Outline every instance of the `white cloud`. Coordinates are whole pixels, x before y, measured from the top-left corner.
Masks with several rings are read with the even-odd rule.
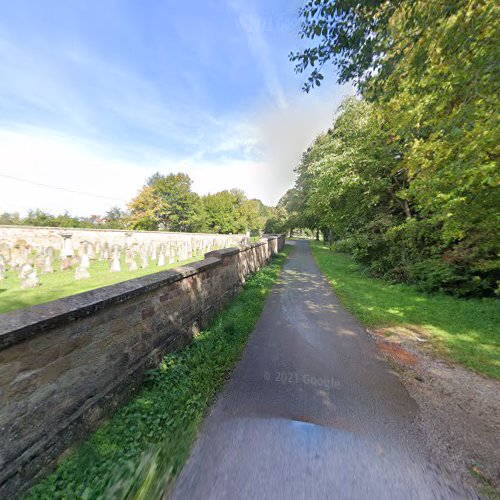
[[[244,189],[249,197],[262,197],[262,180],[266,175],[266,168],[263,164],[249,160],[198,161],[194,158],[188,158],[181,161],[156,157],[147,163],[135,163],[118,159],[97,144],[62,135],[34,129],[26,129],[22,131],[0,131],[0,212],[18,211],[24,214],[29,208],[39,208],[52,213],[59,213],[66,210],[75,215],[101,214],[114,205],[124,207],[143,185],[147,177],[157,171],[165,173],[182,171],[188,173],[193,180],[193,189],[200,194],[238,187]],[[61,188],[57,189],[16,180],[12,177]],[[78,194],[73,191],[77,191],[88,194]]]

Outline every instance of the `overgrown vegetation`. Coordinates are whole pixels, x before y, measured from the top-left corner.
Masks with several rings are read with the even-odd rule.
[[[491,296],[498,292],[500,273],[498,220],[500,173],[498,158],[500,140],[497,109],[499,99],[498,44],[500,39],[499,6],[494,0],[390,1],[309,0],[302,10],[302,37],[312,40],[312,47],[291,56],[298,72],[311,71],[305,87],[307,91],[321,83],[325,63],[334,62],[341,82],[353,82],[360,92],[359,97],[346,100],[339,110],[331,130],[321,135],[303,155],[295,188],[285,195],[281,204],[288,210],[288,227],[307,227],[318,230],[340,250],[347,252],[378,276],[394,281],[414,284],[429,292],[442,291],[460,296]]]
[[[18,274],[18,270],[10,270],[5,273],[5,278],[0,281],[0,314],[26,307],[44,303],[98,288],[170,269],[202,259],[202,255],[179,263],[169,264],[158,268],[153,261],[149,267],[144,269],[140,268],[135,271],[129,271],[124,256],[122,259],[120,272],[110,272],[110,261],[92,261],[89,270],[91,277],[83,280],[75,280],[74,270],[63,271],[57,270],[53,273],[39,274],[40,286],[29,289],[21,289],[22,281]],[[59,270],[60,259],[56,258],[54,262],[54,268]]]
[[[114,498],[159,499],[169,483],[180,470],[187,457],[199,425],[207,409],[240,356],[248,336],[252,331],[260,315],[268,293],[276,280],[289,250],[287,246],[270,264],[248,279],[243,290],[230,304],[188,347],[176,353],[166,356],[158,369],[150,373],[149,380],[137,396],[120,410],[85,443],[78,448],[58,466],[57,470],[28,492],[26,499]]]
[[[363,268],[347,255],[330,251],[328,247],[317,242],[311,242],[312,250],[319,267],[328,278],[340,300],[364,325],[374,328],[402,326],[418,332],[429,339],[432,345],[438,352],[479,373],[500,379],[500,330],[497,325],[500,314],[500,303],[496,298],[461,299],[441,294],[428,295],[407,284],[392,284],[369,276]]]

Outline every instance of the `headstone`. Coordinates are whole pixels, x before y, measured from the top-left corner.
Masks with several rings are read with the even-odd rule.
[[[51,255],[47,254],[45,257],[44,263],[42,271],[44,273],[50,273],[54,272],[53,265],[53,258]]]
[[[141,262],[141,268],[144,269],[148,268],[149,266],[149,261],[146,249],[143,247],[142,247],[140,252]]]
[[[151,260],[156,261],[157,259],[157,253],[156,246],[153,242],[152,244],[151,249]]]
[[[80,267],[87,269],[89,269],[90,265],[90,260],[88,254],[87,255],[86,253],[82,255],[80,259]]]
[[[24,279],[33,271],[33,267],[29,264],[26,263],[22,265],[19,272],[19,279],[20,277],[22,281]]]
[[[21,286],[24,289],[34,288],[38,286],[39,282],[36,271],[32,270],[23,278]]]
[[[159,255],[157,264],[160,268],[161,267],[165,266],[165,256],[162,250]]]
[[[0,280],[2,280],[5,278],[6,266],[5,262],[3,259],[3,257],[0,257]]]
[[[65,233],[61,234],[62,238],[63,238],[61,252],[61,257],[69,257],[73,256],[73,250],[72,235],[69,233]]]
[[[171,241],[168,245],[168,260],[169,264],[174,264],[175,262],[175,250],[173,245]]]
[[[118,253],[114,253],[111,262],[110,271],[113,272],[120,272],[121,270],[120,260],[119,255]]]
[[[109,260],[110,256],[109,247],[108,243],[104,243],[103,248],[102,246],[101,258],[104,260]]]
[[[6,243],[0,243],[0,256],[2,256],[5,262],[6,263],[10,261],[11,255],[11,250],[8,244]]]
[[[90,278],[90,274],[88,270],[88,268],[84,267],[80,264],[75,270],[75,280],[81,280],[85,279]]]
[[[136,258],[132,258],[128,263],[128,268],[130,272],[136,271],[138,269],[138,265],[135,259]]]

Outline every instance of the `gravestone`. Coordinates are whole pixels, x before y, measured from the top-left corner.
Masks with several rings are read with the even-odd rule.
[[[108,243],[104,243],[101,254],[101,259],[104,260],[109,260],[110,256],[109,248],[109,244]]]
[[[135,257],[131,257],[133,258],[128,262],[128,268],[130,272],[132,272],[138,270],[138,265],[135,259]]]
[[[44,263],[42,271],[44,273],[50,273],[54,272],[53,265],[53,256],[47,253],[45,257]]]
[[[10,261],[11,257],[11,249],[7,243],[0,243],[0,256],[2,256],[6,264]]]
[[[83,254],[80,259],[80,266],[78,267],[82,267],[86,269],[89,269],[90,265],[90,260],[88,254]]]
[[[140,253],[141,261],[141,268],[144,269],[148,268],[149,266],[149,261],[146,249],[142,246],[141,249]]]
[[[110,269],[111,272],[120,272],[121,270],[121,266],[120,262],[119,253],[115,252],[113,252]]]
[[[61,234],[62,239],[63,237],[61,252],[61,257],[72,257],[74,252],[73,248],[72,235],[73,234],[68,233],[65,233]]]
[[[160,267],[166,266],[165,265],[165,256],[163,252],[164,251],[160,251],[160,253],[158,259],[157,265]]]
[[[18,276],[22,279],[21,280],[25,279],[33,270],[33,268],[30,264],[26,263],[21,266]]]
[[[34,288],[38,286],[39,282],[36,271],[32,269],[28,274],[26,274],[22,281],[21,287],[24,289]]]
[[[90,278],[90,274],[88,270],[88,268],[84,267],[81,264],[76,268],[75,273],[75,280],[81,280],[85,279]]]
[[[169,264],[174,264],[175,262],[175,250],[173,245],[172,242],[169,242],[168,251],[168,258]]]

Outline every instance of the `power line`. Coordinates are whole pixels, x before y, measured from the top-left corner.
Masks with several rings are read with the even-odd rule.
[[[83,195],[99,198],[106,199],[123,202],[127,203],[127,200],[119,198],[112,197],[74,190],[63,187],[55,186],[34,181],[20,178],[13,176],[2,174],[0,174],[0,177],[8,178],[14,180],[23,182],[39,186],[73,193]]]

